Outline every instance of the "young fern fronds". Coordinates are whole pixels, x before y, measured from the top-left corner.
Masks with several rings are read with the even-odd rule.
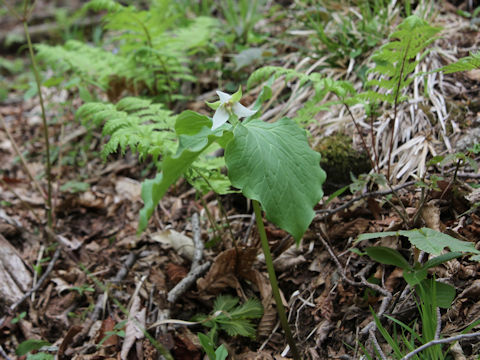
[[[377,65],[369,71],[380,75],[380,79],[373,79],[367,82],[367,86],[375,87],[379,90],[370,90],[366,92],[364,96],[370,100],[386,102],[396,107],[399,102],[404,101],[407,97],[402,95],[402,90],[409,86],[414,79],[410,76],[414,71],[427,46],[437,39],[436,34],[442,29],[430,25],[425,21],[414,15],[407,18],[398,26],[398,30],[390,35],[390,42],[382,46],[371,58]]]
[[[460,59],[456,62],[445,66],[435,71],[441,71],[445,74],[448,74],[457,72],[468,71],[480,68],[480,52],[475,52],[477,53],[472,53],[468,56]]]
[[[159,161],[160,157],[174,153],[177,146],[176,136],[173,131],[175,118],[170,111],[164,109],[161,104],[153,104],[148,100],[138,98],[128,97],[123,99],[116,104],[88,103],[79,108],[76,115],[85,124],[90,122],[96,125],[104,124],[103,135],[111,135],[101,154],[105,157],[119,149],[124,153],[129,148],[139,155],[140,159],[144,159],[149,155],[153,156],[155,161]]]
[[[253,72],[250,76],[247,83],[247,88],[251,88],[254,84],[265,81],[272,76],[275,80],[282,76],[285,76],[285,81],[290,81],[293,79],[298,78],[300,83],[298,85],[302,86],[308,82],[314,80],[318,74],[308,75],[293,69],[286,69],[282,67],[274,66],[265,66]]]

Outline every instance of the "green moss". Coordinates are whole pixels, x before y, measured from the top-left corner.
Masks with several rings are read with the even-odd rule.
[[[321,167],[327,172],[327,180],[323,186],[324,190],[327,195],[351,183],[351,173],[357,176],[360,174],[369,172],[371,169],[370,162],[366,153],[353,148],[352,143],[352,138],[344,133],[337,133],[323,139],[315,149],[322,155],[321,162]]]

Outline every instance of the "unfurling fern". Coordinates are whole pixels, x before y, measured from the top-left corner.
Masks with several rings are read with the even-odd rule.
[[[381,75],[380,79],[374,79],[367,82],[367,86],[377,87],[376,89],[367,91],[364,97],[370,101],[375,100],[385,101],[393,105],[395,105],[408,98],[400,93],[414,80],[410,75],[414,72],[415,68],[424,55],[424,49],[437,39],[436,34],[442,29],[430,25],[425,21],[414,15],[412,15],[404,20],[398,27],[396,31],[390,35],[390,41],[375,52],[372,58],[376,65],[370,72]]]

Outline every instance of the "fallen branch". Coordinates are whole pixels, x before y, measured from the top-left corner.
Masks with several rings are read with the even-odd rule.
[[[192,265],[190,270],[186,277],[181,280],[173,289],[171,289],[167,296],[167,301],[171,303],[175,303],[179,296],[183,294],[193,283],[199,276],[209,268],[211,262],[207,262],[201,265],[200,266],[200,262],[203,256],[203,251],[204,247],[203,243],[201,239],[201,235],[199,221],[197,212],[192,217],[192,225],[194,248],[194,257],[192,261]]]
[[[462,334],[447,338],[441,339],[435,339],[430,341],[416,349],[412,351],[402,358],[401,360],[408,360],[422,351],[432,346],[440,344],[445,344],[470,338],[480,337],[480,332],[475,332],[477,333]]]

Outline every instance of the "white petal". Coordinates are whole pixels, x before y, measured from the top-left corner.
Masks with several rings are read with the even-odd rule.
[[[229,94],[225,93],[221,91],[216,91],[216,92],[220,99],[220,101],[222,104],[228,101],[232,96]]]
[[[228,121],[229,115],[224,106],[220,105],[216,111],[213,117],[213,121],[212,130],[216,129]]]
[[[246,117],[250,116],[256,113],[256,111],[251,110],[239,103],[235,103],[233,106],[233,111],[239,118]]]

